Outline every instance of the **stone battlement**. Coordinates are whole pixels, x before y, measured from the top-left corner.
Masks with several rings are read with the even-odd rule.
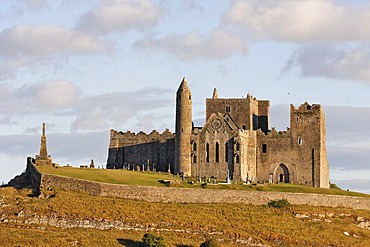
[[[322,107],[321,106],[320,104],[314,104],[310,105],[308,102],[304,102],[304,103],[297,107],[291,104],[290,107],[291,114],[292,113],[306,112],[310,111],[315,112],[320,112]]]
[[[175,136],[172,132],[167,129],[161,133],[155,130],[148,134],[142,131],[138,132],[137,134],[133,132],[127,131],[128,132],[117,131],[111,128],[110,133],[110,148],[116,148],[126,146],[141,144],[143,144],[151,142],[166,142],[167,140],[175,138]]]

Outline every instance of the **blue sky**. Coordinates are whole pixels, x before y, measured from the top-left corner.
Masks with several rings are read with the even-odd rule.
[[[196,123],[202,124],[205,116],[205,97],[211,97],[213,88],[217,87],[220,97],[242,97],[249,93],[260,99],[269,99],[271,103],[271,126],[284,131],[289,124],[289,104],[298,105],[306,101],[324,105],[327,123],[327,143],[331,180],[346,189],[358,190],[370,193],[370,126],[370,28],[370,4],[366,1],[314,1],[286,0],[276,1],[206,0],[202,1],[136,0],[92,0],[70,1],[25,0],[11,1],[4,0],[0,13],[0,181],[5,181],[24,170],[27,156],[38,154],[42,121],[47,123],[48,150],[56,163],[78,165],[95,160],[96,164],[105,165],[109,140],[109,129],[140,131],[174,129],[175,90],[185,75],[193,93],[193,116]]]

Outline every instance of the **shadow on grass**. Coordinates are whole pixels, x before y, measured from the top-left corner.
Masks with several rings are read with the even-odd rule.
[[[119,244],[124,245],[122,246],[133,247],[141,247],[143,246],[143,242],[139,241],[135,241],[130,239],[126,239],[118,238],[117,240]]]
[[[36,197],[40,196],[41,192],[39,188],[33,188],[31,193],[30,193],[26,196],[31,197]]]

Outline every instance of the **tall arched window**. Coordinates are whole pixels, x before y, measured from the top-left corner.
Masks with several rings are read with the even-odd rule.
[[[206,143],[206,162],[209,162],[209,143]]]
[[[216,142],[215,147],[215,162],[219,162],[219,144],[220,143]]]
[[[228,142],[226,142],[225,145],[225,162],[228,162]]]
[[[193,163],[197,163],[197,159],[196,155],[193,155],[192,157],[192,161]]]

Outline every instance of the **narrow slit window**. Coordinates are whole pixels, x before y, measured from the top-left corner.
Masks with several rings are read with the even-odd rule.
[[[230,105],[227,105],[226,108],[226,113],[230,113],[231,108]]]
[[[207,142],[206,147],[206,162],[209,162],[209,145]]]
[[[225,146],[225,162],[228,162],[228,144],[226,141]]]
[[[238,151],[240,150],[240,144],[237,142],[235,142],[235,150]]]
[[[262,144],[262,153],[266,153],[267,151],[267,144]]]
[[[299,137],[298,140],[298,145],[302,145],[303,141],[301,137]]]
[[[239,155],[235,155],[235,163],[239,163],[240,159],[239,161]]]

